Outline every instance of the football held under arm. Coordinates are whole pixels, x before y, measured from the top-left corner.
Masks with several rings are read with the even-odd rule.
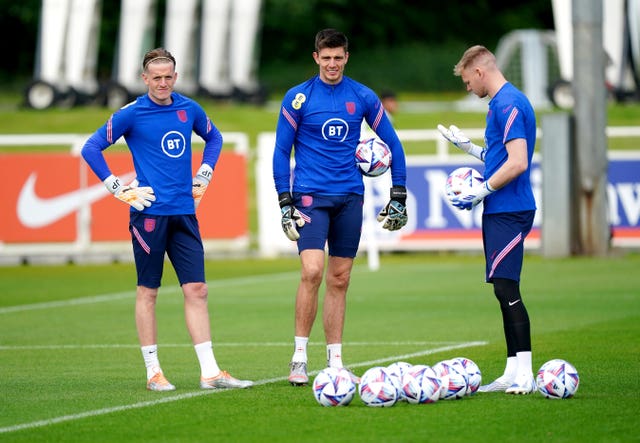
[[[406,186],[406,161],[404,149],[400,140],[398,137],[396,132],[388,118],[385,115],[381,117],[380,122],[375,128],[376,134],[389,146],[391,153],[391,166],[392,182],[394,186]]]

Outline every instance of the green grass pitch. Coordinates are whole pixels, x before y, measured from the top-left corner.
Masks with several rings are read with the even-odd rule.
[[[385,409],[368,408],[357,398],[346,408],[323,408],[314,401],[310,388],[293,388],[286,382],[287,366],[293,350],[293,309],[298,267],[295,257],[272,260],[224,260],[207,262],[215,355],[222,368],[239,377],[256,380],[257,386],[243,391],[201,391],[198,387],[198,363],[185,328],[181,294],[169,266],[158,303],[160,356],[165,372],[178,390],[164,394],[145,391],[145,371],[138,346],[133,315],[135,273],[132,264],[0,267],[0,442],[475,442],[638,442],[637,415],[640,386],[640,254],[630,253],[614,257],[547,260],[533,254],[526,258],[521,289],[531,317],[534,369],[551,358],[565,358],[577,367],[582,381],[574,399],[558,401],[546,400],[540,395],[516,397],[495,393],[426,405],[399,404]],[[397,360],[428,364],[459,355],[473,359],[481,368],[485,382],[501,374],[505,356],[498,305],[483,278],[483,259],[475,254],[384,254],[379,272],[368,272],[365,257],[358,258],[349,292],[344,342],[345,363],[359,375],[371,365],[385,365]],[[91,133],[107,119],[111,111],[99,108],[37,111],[20,108],[0,97],[0,133]],[[221,131],[248,131],[253,147],[258,132],[275,130],[278,109],[203,103]],[[462,128],[483,126],[485,114],[448,111],[417,113],[401,111],[393,121],[399,129],[435,128],[438,123],[455,124]],[[608,106],[608,125],[637,125],[640,109],[637,104]],[[310,338],[310,370],[319,371],[326,361],[320,317]],[[637,139],[612,141],[610,149],[638,149]],[[407,144],[408,154],[425,154],[426,146]],[[1,147],[1,152],[23,152],[25,147]],[[403,96],[401,102],[423,98]]]
[[[199,366],[184,325],[182,297],[170,267],[166,270],[158,304],[159,353],[166,375],[178,388],[172,393],[146,392],[144,367],[137,343],[133,314],[135,277],[132,264],[81,266],[29,266],[0,268],[0,442],[182,442],[186,441],[273,442],[469,442],[616,442],[639,441],[637,419],[640,366],[640,254],[629,253],[607,258],[545,259],[535,254],[526,256],[521,289],[531,317],[535,369],[551,358],[565,358],[577,367],[581,385],[574,399],[551,401],[538,394],[519,398],[500,393],[484,394],[426,405],[398,404],[388,409],[366,407],[357,396],[348,407],[326,408],[315,403],[310,387],[294,388],[285,381],[292,349],[294,295],[298,276],[297,258],[270,260],[242,259],[207,262],[215,353],[220,366],[238,377],[256,380],[254,388],[238,391],[201,391],[198,387]],[[498,305],[483,278],[483,259],[475,254],[383,254],[379,272],[368,271],[365,257],[358,257],[350,286],[343,349],[346,364],[358,374],[375,365],[386,365],[398,360],[426,364],[457,356],[472,358],[480,367],[486,382],[501,374],[505,356]],[[320,317],[311,336],[309,369],[316,372],[326,364]]]

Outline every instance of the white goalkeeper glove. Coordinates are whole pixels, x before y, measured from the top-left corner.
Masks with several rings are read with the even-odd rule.
[[[383,222],[383,228],[392,231],[398,230],[407,224],[408,219],[406,205],[407,192],[405,186],[392,186],[390,193],[390,200],[384,208],[380,212],[377,217],[377,222]]]
[[[487,179],[484,182],[476,184],[466,191],[464,191],[450,198],[452,204],[462,210],[470,210],[482,201],[486,196],[495,191],[489,184]]]
[[[279,194],[278,198],[281,211],[281,224],[283,231],[287,237],[292,241],[298,240],[300,236],[296,228],[304,226],[305,222],[300,213],[293,205],[293,200],[289,192]]]
[[[213,169],[207,164],[203,163],[198,170],[192,181],[192,193],[194,200],[196,210],[197,209],[203,196],[206,191],[212,177]]]
[[[146,207],[151,207],[151,202],[156,200],[154,192],[151,187],[137,187],[138,182],[135,180],[128,185],[122,185],[120,178],[112,174],[103,181],[108,190],[118,199],[141,211]]]
[[[460,149],[484,162],[485,149],[475,144],[455,125],[451,125],[448,129],[439,123],[437,127],[443,137]]]

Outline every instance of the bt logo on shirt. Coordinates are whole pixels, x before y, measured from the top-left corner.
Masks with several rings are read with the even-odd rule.
[[[337,141],[341,142],[345,140],[348,134],[349,130],[349,126],[345,120],[336,118],[333,118],[326,121],[322,126],[322,135],[325,140]]]
[[[161,144],[163,152],[168,156],[172,158],[177,158],[181,157],[184,153],[186,148],[186,142],[184,136],[180,132],[176,131],[169,131],[163,136]]]

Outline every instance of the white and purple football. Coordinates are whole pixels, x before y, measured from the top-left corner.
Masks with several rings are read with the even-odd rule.
[[[376,177],[385,173],[390,168],[392,157],[390,149],[386,143],[378,138],[370,138],[365,140],[360,141],[355,152],[355,162],[362,174],[369,177]]]
[[[386,367],[372,367],[363,374],[358,388],[360,397],[364,404],[371,407],[386,407],[393,406],[398,400],[398,391],[397,387],[394,383],[393,378]]]
[[[536,377],[536,382],[538,391],[547,398],[554,399],[565,399],[573,397],[579,386],[579,376],[575,367],[564,359],[553,359],[543,364],[538,371]]]
[[[440,399],[441,387],[441,381],[439,377],[431,367],[426,365],[414,365],[404,374],[402,383],[403,395],[410,404],[423,404],[434,403]]]
[[[445,186],[445,191],[447,196],[450,200],[456,196],[471,189],[473,186],[484,182],[483,176],[476,169],[469,167],[460,167],[451,172],[447,178]]]
[[[356,386],[352,380],[348,371],[343,368],[327,367],[320,371],[315,378],[312,386],[314,397],[320,405],[329,407],[334,406],[347,406],[353,400],[356,390]]]
[[[455,365],[447,360],[439,362],[432,366],[433,369],[440,379],[441,383],[440,399],[448,400],[461,398],[466,395],[467,387],[466,374],[463,374],[461,369],[463,365]]]

